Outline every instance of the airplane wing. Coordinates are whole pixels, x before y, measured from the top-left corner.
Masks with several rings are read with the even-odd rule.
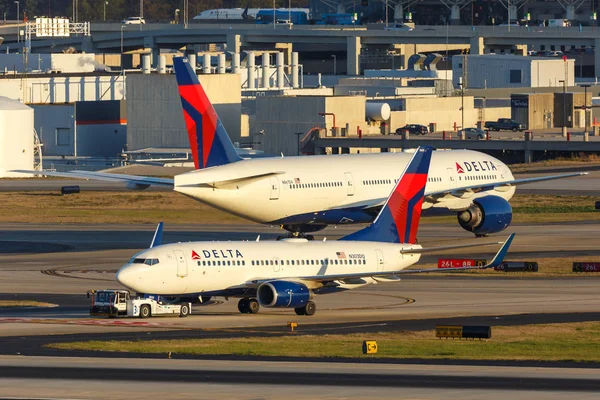
[[[573,173],[530,178],[516,179],[508,181],[502,181],[492,182],[484,185],[480,184],[466,186],[438,191],[425,191],[424,208],[430,208],[432,205],[438,203],[445,197],[449,195],[459,198],[468,199],[473,194],[483,191],[492,190],[505,191],[514,186],[551,180],[580,176],[590,174],[587,172],[582,172],[578,173]],[[365,211],[371,210],[376,213],[381,208],[387,199],[382,197],[371,200],[367,203],[358,204],[355,206]],[[429,207],[425,207],[428,202]]]
[[[259,179],[271,176],[281,175],[286,173],[283,171],[274,171],[276,172],[271,172],[259,174],[247,175],[239,176],[221,180],[219,181],[202,182],[177,186],[180,187],[198,187],[221,188],[226,189],[226,186],[235,184],[243,182],[247,182],[255,179]]]
[[[375,280],[398,280],[400,275],[420,273],[461,271],[477,269],[480,270],[493,268],[501,265],[516,234],[512,233],[503,244],[491,262],[483,266],[464,267],[452,268],[411,269],[409,270],[405,269],[396,271],[351,273],[341,274],[326,274],[326,269],[322,275],[317,275],[298,277],[276,278],[278,279],[261,278],[249,280],[243,286],[247,288],[255,288],[265,282],[277,280],[283,280],[292,281],[305,284],[310,288],[317,288],[327,282],[338,281],[343,281],[347,282],[364,278],[372,278]],[[410,252],[414,253],[419,252],[423,253],[457,248],[472,247],[494,244],[503,242],[493,242],[491,243],[437,247],[426,249],[412,249],[403,251],[406,253]]]
[[[459,197],[467,192],[476,193],[481,191],[492,190],[494,189],[499,191],[508,190],[510,187],[520,185],[531,183],[560,179],[579,176],[590,174],[586,172],[580,172],[578,173],[573,173],[530,178],[516,179],[508,181],[503,181],[493,182],[486,184],[480,184],[460,187],[458,188],[447,189],[442,191],[429,191],[425,193],[425,201],[431,201],[449,194]]]
[[[145,189],[151,186],[174,187],[174,179],[151,177],[141,176],[109,173],[86,171],[56,172],[25,170],[14,170],[10,172],[24,173],[33,175],[52,176],[69,178],[90,180],[90,179],[125,183],[129,189],[140,190]]]

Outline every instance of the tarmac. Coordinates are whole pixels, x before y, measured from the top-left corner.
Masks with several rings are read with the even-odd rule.
[[[81,340],[133,340],[199,337],[207,340],[225,337],[279,335],[288,334],[287,321],[298,321],[297,332],[320,336],[333,333],[363,333],[366,339],[381,331],[430,330],[438,324],[479,325],[522,325],[542,323],[596,321],[600,318],[600,274],[544,278],[520,274],[428,276],[406,276],[401,282],[372,285],[351,291],[317,297],[317,315],[301,318],[288,310],[261,309],[257,315],[239,315],[236,300],[217,299],[194,309],[189,318],[101,319],[88,317],[88,289],[120,288],[113,275],[120,266],[151,242],[154,225],[98,225],[0,224],[0,300],[38,300],[58,305],[50,308],[0,309],[0,395],[4,398],[77,398],[81,399],[118,398],[138,399],[161,396],[166,398],[249,399],[291,397],[301,399],[365,398],[472,399],[571,399],[596,399],[600,384],[598,364],[499,362],[494,363],[403,360],[385,364],[376,359],[344,360],[293,360],[225,357],[205,357],[192,360],[166,359],[166,355],[147,356],[57,351],[44,346],[48,343]],[[492,236],[491,240],[504,240],[510,231],[517,234],[508,257],[525,258],[579,257],[583,261],[600,261],[600,222],[586,221],[574,223],[512,225],[507,231]],[[278,227],[251,225],[166,225],[164,242],[203,240],[256,240],[271,240],[281,233]],[[593,174],[584,177],[528,185],[518,189],[518,193],[600,196],[600,180]],[[420,229],[419,240],[424,247],[489,239],[476,239],[456,225],[423,224]],[[18,190],[50,190],[54,184],[58,190],[65,182],[57,180],[0,180],[0,190],[15,189],[14,182],[23,182]],[[355,230],[355,227],[328,228],[317,237],[331,240]],[[491,258],[497,246],[467,250],[470,258]],[[462,250],[422,258],[424,263],[434,263],[439,257],[465,255]],[[119,190],[121,186],[97,181],[89,190]]]

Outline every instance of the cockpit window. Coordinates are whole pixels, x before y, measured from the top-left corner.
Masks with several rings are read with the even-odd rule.
[[[138,264],[142,264],[151,265],[149,266],[155,265],[159,263],[159,259],[153,259],[147,258],[149,259],[139,258],[134,258],[131,262],[131,263]]]

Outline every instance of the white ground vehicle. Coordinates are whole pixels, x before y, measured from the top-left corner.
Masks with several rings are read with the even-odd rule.
[[[547,27],[570,27],[571,25],[570,21],[566,19],[549,19],[547,22]]]
[[[394,23],[384,28],[385,30],[392,31],[413,31],[413,27],[412,27],[409,25],[402,23]]]
[[[145,20],[141,17],[130,17],[122,21],[123,24],[145,24]]]
[[[95,316],[105,316],[117,318],[120,316],[145,318],[152,316],[163,315],[178,315],[181,317],[187,317],[191,312],[191,303],[186,302],[178,304],[173,304],[163,301],[160,296],[152,295],[146,295],[143,297],[132,298],[128,290],[112,290],[108,289],[88,292],[88,297],[92,296],[92,304],[90,308],[90,315]]]

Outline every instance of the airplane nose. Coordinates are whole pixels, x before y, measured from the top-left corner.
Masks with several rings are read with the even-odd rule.
[[[117,272],[116,277],[117,281],[124,286],[132,290],[136,290],[136,283],[140,283],[140,275],[136,272],[136,268],[131,266],[124,266]]]

